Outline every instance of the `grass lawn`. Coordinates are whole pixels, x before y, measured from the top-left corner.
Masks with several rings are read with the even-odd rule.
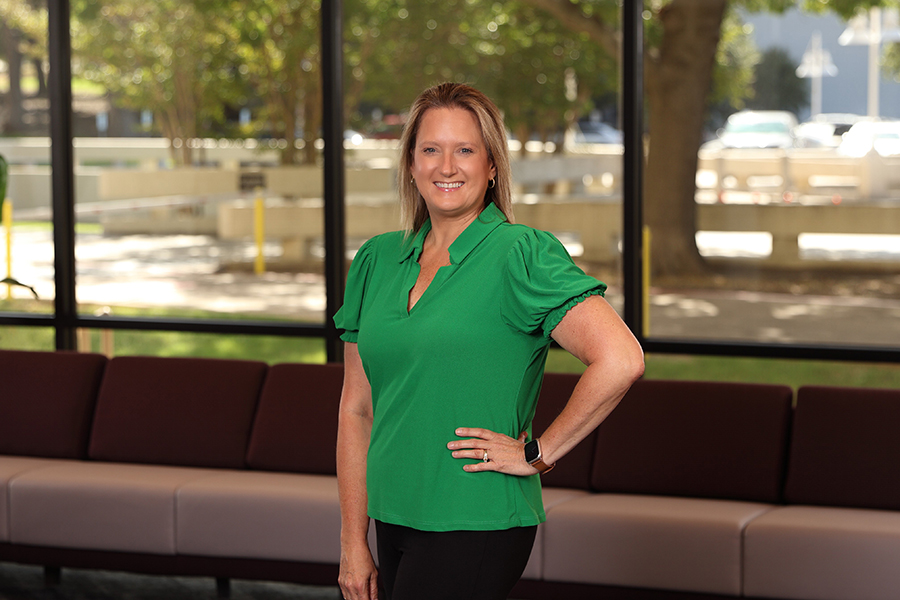
[[[645,357],[646,365],[645,378],[766,383],[785,384],[795,389],[803,385],[823,385],[892,388],[900,388],[900,363],[873,363],[680,355],[649,354]],[[282,362],[300,362],[323,363],[326,359],[324,342],[321,338],[218,334],[131,330],[118,330],[111,333],[113,355],[194,356],[262,360],[271,364]],[[0,349],[50,350],[54,349],[54,332],[52,328],[0,326]],[[194,310],[116,308],[115,313],[120,316],[205,319],[244,318],[240,315],[212,313]],[[565,351],[556,349],[550,352],[546,370],[553,372],[581,372],[584,366]],[[98,329],[90,332],[92,352],[102,351],[104,338]],[[0,300],[0,311],[22,310],[22,305],[9,306],[7,301]],[[92,313],[94,307],[81,307],[85,313]],[[30,312],[43,312],[32,306]]]
[[[861,387],[900,388],[900,363],[869,363],[788,359],[771,359],[681,355],[648,354],[645,358],[646,369],[644,377],[650,379],[670,379],[784,384],[796,389],[803,385],[824,385]],[[581,372],[584,365],[563,350],[552,350],[548,362],[547,370],[559,372]]]

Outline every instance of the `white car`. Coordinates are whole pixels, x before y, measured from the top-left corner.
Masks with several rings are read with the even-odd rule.
[[[891,156],[900,155],[900,121],[890,121],[871,120],[855,123],[843,136],[837,151],[842,155],[854,157],[861,157],[873,150],[882,156]]]
[[[583,121],[577,123],[574,129],[574,143],[580,144],[587,143],[621,144],[623,140],[623,136],[622,132],[605,123],[597,121]]]
[[[718,131],[718,139],[706,143],[703,147],[712,149],[719,148],[790,148],[796,146],[794,132],[798,122],[793,113],[786,111],[766,111],[748,110],[735,113],[728,117],[724,127]]]
[[[807,121],[799,125],[794,131],[795,138],[801,141],[800,145],[809,146],[837,147],[841,143],[842,137],[854,124],[867,119],[859,115],[844,113],[822,113],[812,117]]]

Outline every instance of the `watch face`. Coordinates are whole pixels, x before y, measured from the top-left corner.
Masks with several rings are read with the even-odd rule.
[[[539,446],[537,440],[533,440],[525,444],[524,450],[526,462],[531,463],[538,459],[540,456],[540,451]]]

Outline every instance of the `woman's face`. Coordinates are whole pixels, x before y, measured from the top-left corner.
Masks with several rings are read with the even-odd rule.
[[[451,218],[467,217],[480,214],[489,180],[495,176],[495,169],[488,155],[477,120],[468,110],[457,108],[432,108],[423,113],[418,129],[412,159],[412,173],[432,220],[442,217]]]

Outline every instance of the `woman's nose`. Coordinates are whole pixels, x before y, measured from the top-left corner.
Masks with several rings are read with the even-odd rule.
[[[441,165],[442,175],[449,175],[455,173],[456,170],[455,165],[455,161],[452,154],[445,155]]]

